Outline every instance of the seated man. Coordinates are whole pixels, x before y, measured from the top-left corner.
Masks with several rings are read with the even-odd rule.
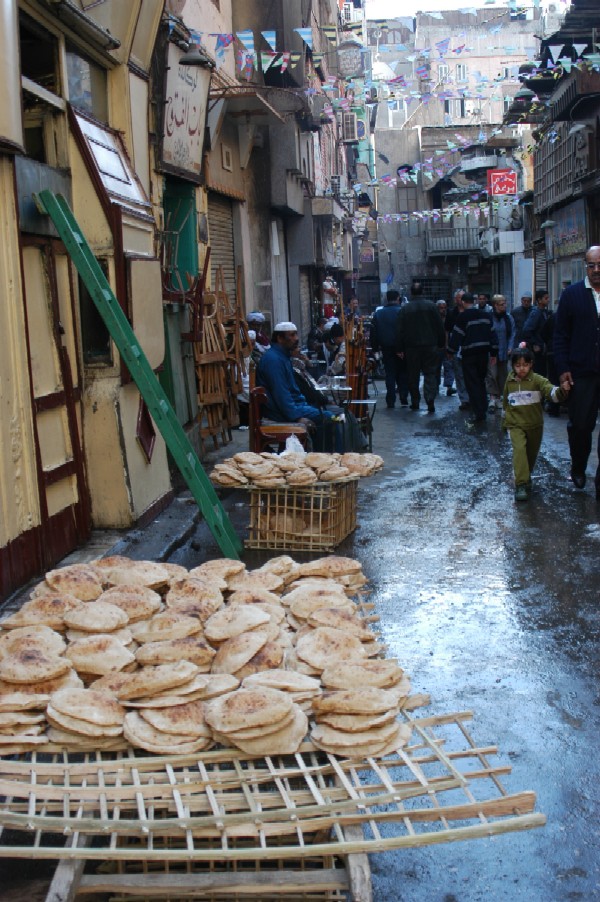
[[[314,436],[315,447],[323,448],[323,435],[326,425],[333,417],[329,411],[319,409],[308,403],[297,386],[291,361],[291,353],[299,344],[297,328],[292,322],[283,322],[276,325],[271,340],[271,346],[260,359],[256,375],[256,384],[265,387],[268,397],[268,403],[266,407],[266,417],[275,422],[298,422],[307,427]]]

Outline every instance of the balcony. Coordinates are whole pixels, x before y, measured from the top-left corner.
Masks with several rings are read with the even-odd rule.
[[[461,171],[466,172],[478,169],[489,168],[496,168],[498,164],[498,158],[496,154],[478,154],[478,155],[467,157],[463,156],[460,165]]]
[[[582,107],[582,102],[585,98],[590,101],[590,107],[594,106],[597,101],[597,96],[600,92],[600,72],[577,69],[559,81],[558,85],[551,97],[550,104],[551,117],[555,120],[570,120],[576,103],[577,105],[577,119],[586,118],[586,112]]]
[[[425,232],[426,242],[426,251],[428,256],[455,254],[463,255],[479,250],[479,228],[471,226],[463,227],[438,227],[428,225]]]

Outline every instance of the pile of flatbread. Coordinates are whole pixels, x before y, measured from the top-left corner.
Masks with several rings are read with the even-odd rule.
[[[263,488],[274,488],[288,486],[300,487],[313,485],[318,482],[338,482],[357,477],[367,477],[383,467],[383,459],[378,455],[367,453],[362,454],[349,452],[345,454],[312,452],[306,453],[285,451],[280,454],[265,452],[259,454],[252,452],[241,452],[216,465],[209,476],[217,484],[229,487],[240,487],[257,486]]]
[[[252,571],[241,562],[225,559],[208,561],[189,571],[178,565],[131,560],[120,555],[51,571],[17,612],[0,621],[0,754],[59,748],[71,750],[118,749],[130,745],[155,754],[186,754],[210,748],[215,743],[231,745],[248,754],[288,754],[297,751],[308,735],[318,748],[345,756],[386,754],[407,741],[406,730],[398,730],[398,709],[411,707],[409,680],[395,662],[385,660],[365,597],[367,582],[359,562],[336,554],[300,564],[283,554]],[[368,691],[367,697],[333,704],[339,690]],[[330,730],[358,734],[354,743]]]

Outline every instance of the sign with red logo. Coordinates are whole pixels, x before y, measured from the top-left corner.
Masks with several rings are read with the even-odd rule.
[[[487,187],[489,196],[512,195],[517,195],[517,171],[510,169],[490,169],[487,173]]]

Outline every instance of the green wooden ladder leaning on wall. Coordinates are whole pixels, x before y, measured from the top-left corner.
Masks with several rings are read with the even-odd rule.
[[[147,406],[152,417],[202,513],[224,556],[235,559],[239,558],[242,545],[170,403],[151,367],[135,335],[64,197],[46,189],[38,193],[35,199],[40,212],[48,214],[54,225],[101,316]]]

